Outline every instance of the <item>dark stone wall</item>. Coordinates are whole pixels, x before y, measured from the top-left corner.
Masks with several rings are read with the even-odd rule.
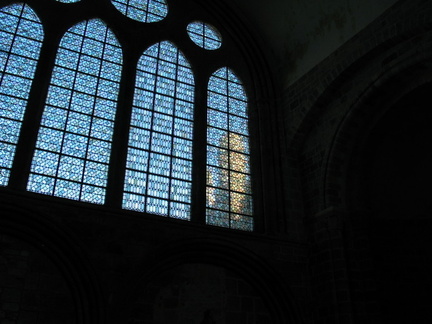
[[[427,102],[431,70],[429,62],[432,55],[432,1],[399,1],[381,16],[285,91],[283,109],[286,137],[286,149],[284,153],[287,201],[291,222],[302,219],[310,244],[309,257],[311,304],[310,321],[318,323],[392,323],[400,319],[411,322],[415,311],[415,321],[430,322],[430,313],[424,305],[432,301],[423,293],[430,284],[424,272],[431,267],[432,262],[425,249],[429,241],[423,233],[429,229],[430,206],[428,185],[431,177],[429,169],[431,136],[428,125],[432,122],[428,108],[418,108],[418,102]]]
[[[0,322],[9,324],[18,323],[65,323],[69,324],[76,323],[76,311],[72,294],[63,275],[55,265],[39,248],[8,235],[0,235]]]
[[[304,245],[253,233],[246,233],[167,219],[156,216],[151,217],[111,210],[76,202],[28,194],[18,196],[2,193],[1,203],[5,211],[0,223],[2,230],[10,236],[27,236],[37,246],[43,246],[46,254],[59,268],[59,279],[52,275],[40,284],[42,289],[50,289],[62,278],[70,286],[72,298],[68,303],[75,317],[71,322],[82,323],[192,323],[206,323],[212,320],[216,323],[284,323],[288,321],[299,322],[302,307],[295,296],[305,294],[307,283],[307,251]],[[50,312],[58,323],[63,313]],[[22,301],[16,301],[19,310],[26,309]],[[8,299],[2,295],[1,303],[9,303]],[[30,284],[36,284],[29,278]],[[194,309],[193,315],[188,311]]]

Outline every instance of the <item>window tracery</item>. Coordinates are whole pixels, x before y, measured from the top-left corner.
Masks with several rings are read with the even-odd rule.
[[[162,36],[158,43],[148,46],[135,64],[135,75],[125,71],[133,62],[130,49],[135,46],[115,36],[112,30],[101,19],[95,18],[70,26],[54,49],[52,41],[50,50],[57,53],[51,69],[38,74],[38,82],[49,82],[43,107],[34,99],[33,106],[39,105],[41,117],[29,168],[26,189],[32,192],[102,205],[112,198],[118,202],[117,208],[193,221],[199,219],[205,224],[249,231],[254,230],[249,140],[248,101],[244,85],[221,56],[213,57],[220,61],[207,76],[193,66],[198,62],[192,62],[182,48],[190,45],[175,42],[179,37]],[[14,4],[1,9],[1,15],[10,15],[0,23],[2,33],[15,41],[21,36],[25,40],[19,54],[4,40],[0,52],[3,60],[0,96],[3,104],[0,111],[0,120],[8,125],[17,124],[12,137],[5,126],[1,132],[0,153],[2,157],[0,186],[8,186],[9,173],[21,170],[13,170],[14,150],[18,142],[19,124],[23,117],[43,36],[42,25],[31,10],[26,9],[30,18],[18,15],[19,8],[29,8],[23,4]],[[142,23],[163,22],[167,16],[169,0],[150,0],[139,2],[128,0],[111,0],[112,5],[123,15]],[[210,24],[194,19],[182,32],[195,43],[196,50],[212,53],[222,45],[222,34]],[[18,58],[18,65],[26,61],[26,74],[9,73],[13,56]],[[16,91],[5,81],[10,75],[27,84]],[[33,25],[23,29],[24,36],[11,30],[29,22]],[[134,86],[122,87],[126,79],[135,80]],[[120,144],[126,145],[123,157],[112,152],[121,152]],[[76,0],[53,0],[68,5]],[[193,210],[202,210],[202,216],[193,215]],[[205,181],[199,181],[199,174],[207,174]],[[30,122],[39,122],[36,116],[29,116]],[[124,126],[128,128],[127,132],[114,131]],[[112,177],[123,177],[121,181],[114,181]],[[145,28],[141,39],[145,40]],[[125,119],[129,125],[121,125]]]

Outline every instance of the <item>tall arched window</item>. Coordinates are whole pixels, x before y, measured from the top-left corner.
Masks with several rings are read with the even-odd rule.
[[[24,4],[13,4],[0,9],[0,186],[7,186],[23,119],[32,83],[38,60],[43,38],[43,29],[39,19],[31,8]]]
[[[206,219],[208,224],[245,230],[253,230],[251,181],[250,175],[249,140],[247,102],[247,98],[241,82],[231,70],[225,67],[218,70],[211,76],[208,86],[207,135],[207,189],[206,193],[207,201],[207,215]]]
[[[189,64],[181,52],[171,42],[163,42],[151,46],[141,57],[138,64],[129,140],[123,203],[123,208],[154,213],[175,218],[190,219],[190,214],[192,179],[192,146],[193,124],[194,78]]]
[[[100,19],[95,19],[79,23],[68,30],[62,39],[58,50],[35,150],[27,189],[39,193],[100,204],[104,203],[108,169],[119,85],[121,72],[122,52],[115,36]]]

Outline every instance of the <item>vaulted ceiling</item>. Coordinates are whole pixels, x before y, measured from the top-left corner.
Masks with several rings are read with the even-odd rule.
[[[255,33],[262,38],[264,46],[268,47],[270,60],[275,63],[275,69],[283,73],[278,76],[285,85],[289,85],[334,51],[371,22],[397,1],[393,0],[265,0],[231,0],[230,4],[255,28]]]

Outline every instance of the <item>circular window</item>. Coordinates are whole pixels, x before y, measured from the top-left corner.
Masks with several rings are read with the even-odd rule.
[[[207,50],[216,50],[221,46],[222,42],[222,38],[219,32],[212,26],[203,22],[196,21],[190,23],[187,27],[187,31],[190,38],[195,44]]]

